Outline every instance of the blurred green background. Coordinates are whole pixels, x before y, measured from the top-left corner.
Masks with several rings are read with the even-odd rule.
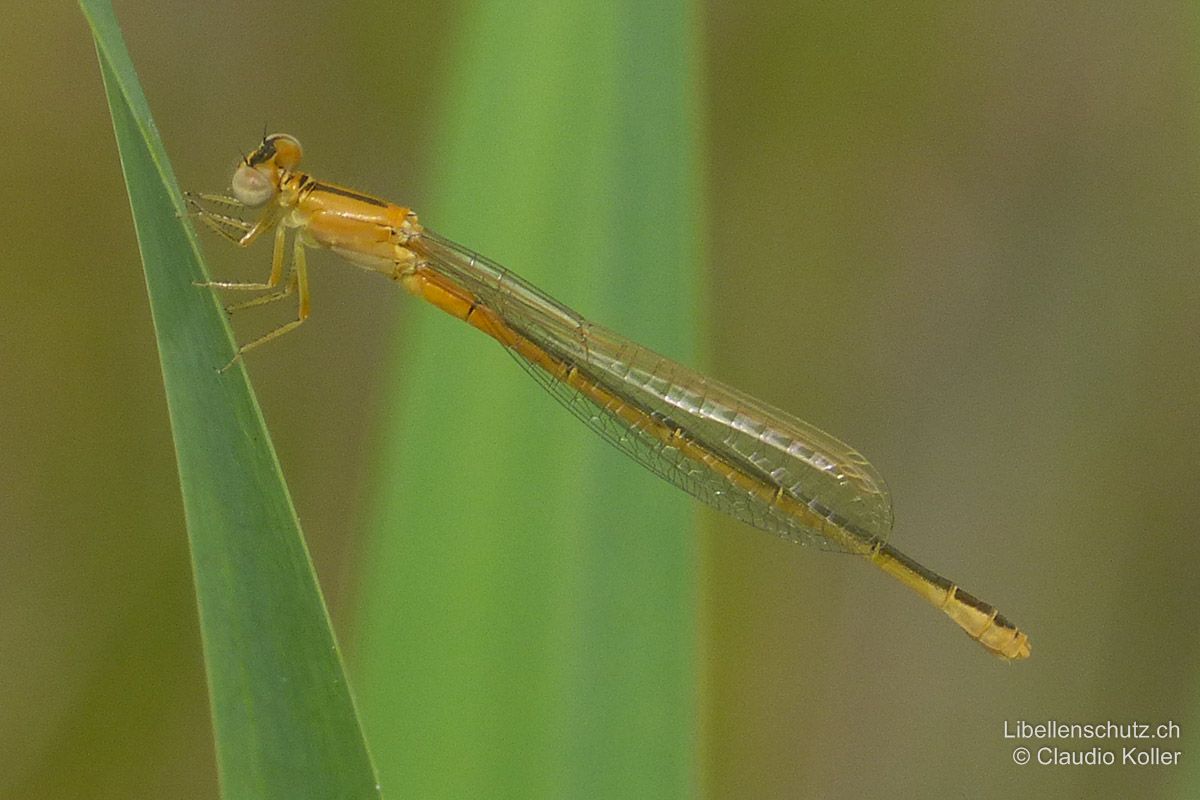
[[[1195,11],[1164,3],[1128,8],[906,4],[902,12],[868,4],[714,3],[701,8],[705,282],[697,293],[704,370],[828,429],[863,450],[887,477],[898,507],[894,543],[997,606],[1031,634],[1033,659],[1010,668],[990,660],[932,611],[854,559],[799,549],[703,514],[696,586],[702,598],[700,637],[696,783],[712,797],[1013,796],[1192,797],[1200,781],[1197,537],[1197,370],[1198,53]],[[10,7],[0,43],[0,134],[8,209],[0,224],[0,797],[215,797],[215,769],[183,524],[157,361],[132,230],[90,36],[75,6]],[[224,187],[232,161],[268,126],[299,135],[317,174],[421,207],[447,168],[435,162],[468,7],[458,3],[117,3],[126,38],[182,184],[199,189]],[[381,370],[417,304],[376,280],[314,257],[316,315],[304,330],[249,365],[355,675],[355,602],[374,499],[376,444],[394,412]],[[1177,722],[1180,767],[1016,767],[1002,725],[1022,720]],[[251,274],[264,255],[230,252],[210,241],[205,251],[220,274]],[[478,340],[480,361],[504,360],[495,347]]]

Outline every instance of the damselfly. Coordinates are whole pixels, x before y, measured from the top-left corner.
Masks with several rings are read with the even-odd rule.
[[[319,181],[297,169],[302,153],[299,142],[287,134],[271,134],[236,166],[231,196],[200,194],[187,197],[194,213],[208,227],[242,247],[273,230],[274,244],[271,272],[265,283],[212,282],[201,285],[230,290],[258,290],[264,293],[228,308],[232,311],[298,296],[298,317],[240,347],[233,359],[298,327],[309,315],[310,305],[305,252],[310,247],[328,248],[358,265],[399,281],[408,291],[496,339],[554,397],[599,434],[649,470],[715,508],[753,526],[786,538],[860,555],[935,605],[992,654],[1013,661],[1030,655],[1028,637],[992,607],[885,543],[892,526],[891,501],[883,479],[859,452],[805,422],[672,361],[587,320],[506,269],[424,227],[412,210],[351,189]],[[258,212],[253,223],[240,215],[250,209]]]

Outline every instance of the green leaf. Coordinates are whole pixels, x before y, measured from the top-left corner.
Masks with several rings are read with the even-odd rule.
[[[536,385],[491,340],[428,307],[416,307],[403,333],[403,351],[395,368],[394,415],[380,477],[381,504],[363,592],[358,671],[364,716],[386,788],[417,797],[655,797],[696,795],[697,615],[695,509],[691,500],[600,441]],[[439,175],[437,195],[417,209],[424,224],[513,269],[597,322],[683,361],[693,361],[700,278],[697,80],[700,35],[689,3],[646,4],[628,1],[609,4],[479,3],[465,10],[447,62],[455,66],[438,143],[427,157]]]
[[[215,297],[193,283],[207,278],[174,176],[108,2],[85,0],[80,4],[92,28],[112,116],[146,278],[174,440],[194,572],[223,797],[231,798],[378,798],[375,774],[363,739],[325,607],[273,447],[241,365],[221,375],[216,370],[233,356],[232,334]]]

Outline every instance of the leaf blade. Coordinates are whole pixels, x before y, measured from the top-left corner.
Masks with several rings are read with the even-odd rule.
[[[205,280],[205,270],[167,158],[109,3],[81,0],[95,39],[144,268],[170,417],[192,559],[222,792],[225,797],[287,798],[304,797],[377,798],[380,793],[323,600],[277,458],[259,408],[241,365],[221,375],[214,369],[232,356],[232,335],[216,298],[193,282]]]
[[[365,583],[359,662],[365,714],[386,784],[417,796],[695,796],[696,786],[695,509],[684,496],[628,461],[559,408],[502,351],[479,334],[426,308],[416,308],[404,332],[405,360],[397,365],[396,418],[384,462],[381,507]],[[698,143],[694,89],[699,39],[688,2],[648,7],[644,5],[565,6],[476,4],[465,16],[441,134],[432,152],[441,173],[436,196],[418,211],[431,228],[508,266],[588,317],[685,361],[692,353],[700,282]],[[472,752],[469,763],[454,763],[461,752]],[[392,529],[423,532],[407,538]]]

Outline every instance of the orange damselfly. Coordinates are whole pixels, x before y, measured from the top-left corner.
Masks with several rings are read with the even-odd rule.
[[[305,252],[310,247],[328,248],[358,265],[399,281],[408,291],[496,339],[554,397],[599,434],[649,470],[711,506],[757,528],[794,540],[861,555],[940,609],[992,654],[1011,661],[1030,655],[1028,637],[993,608],[886,543],[892,524],[891,500],[883,480],[872,465],[854,449],[809,424],[668,359],[587,320],[506,269],[424,227],[413,211],[352,189],[318,181],[297,169],[303,151],[294,136],[271,134],[238,164],[232,182],[232,196],[198,194],[187,197],[195,215],[211,229],[242,247],[273,230],[274,246],[270,276],[262,283],[210,282],[201,285],[223,289],[264,291],[253,299],[229,306],[231,311],[298,296],[297,318],[241,346],[233,359],[296,328],[309,316],[310,303]],[[245,210],[259,210],[255,222],[239,216]],[[294,232],[286,277],[289,232]]]

